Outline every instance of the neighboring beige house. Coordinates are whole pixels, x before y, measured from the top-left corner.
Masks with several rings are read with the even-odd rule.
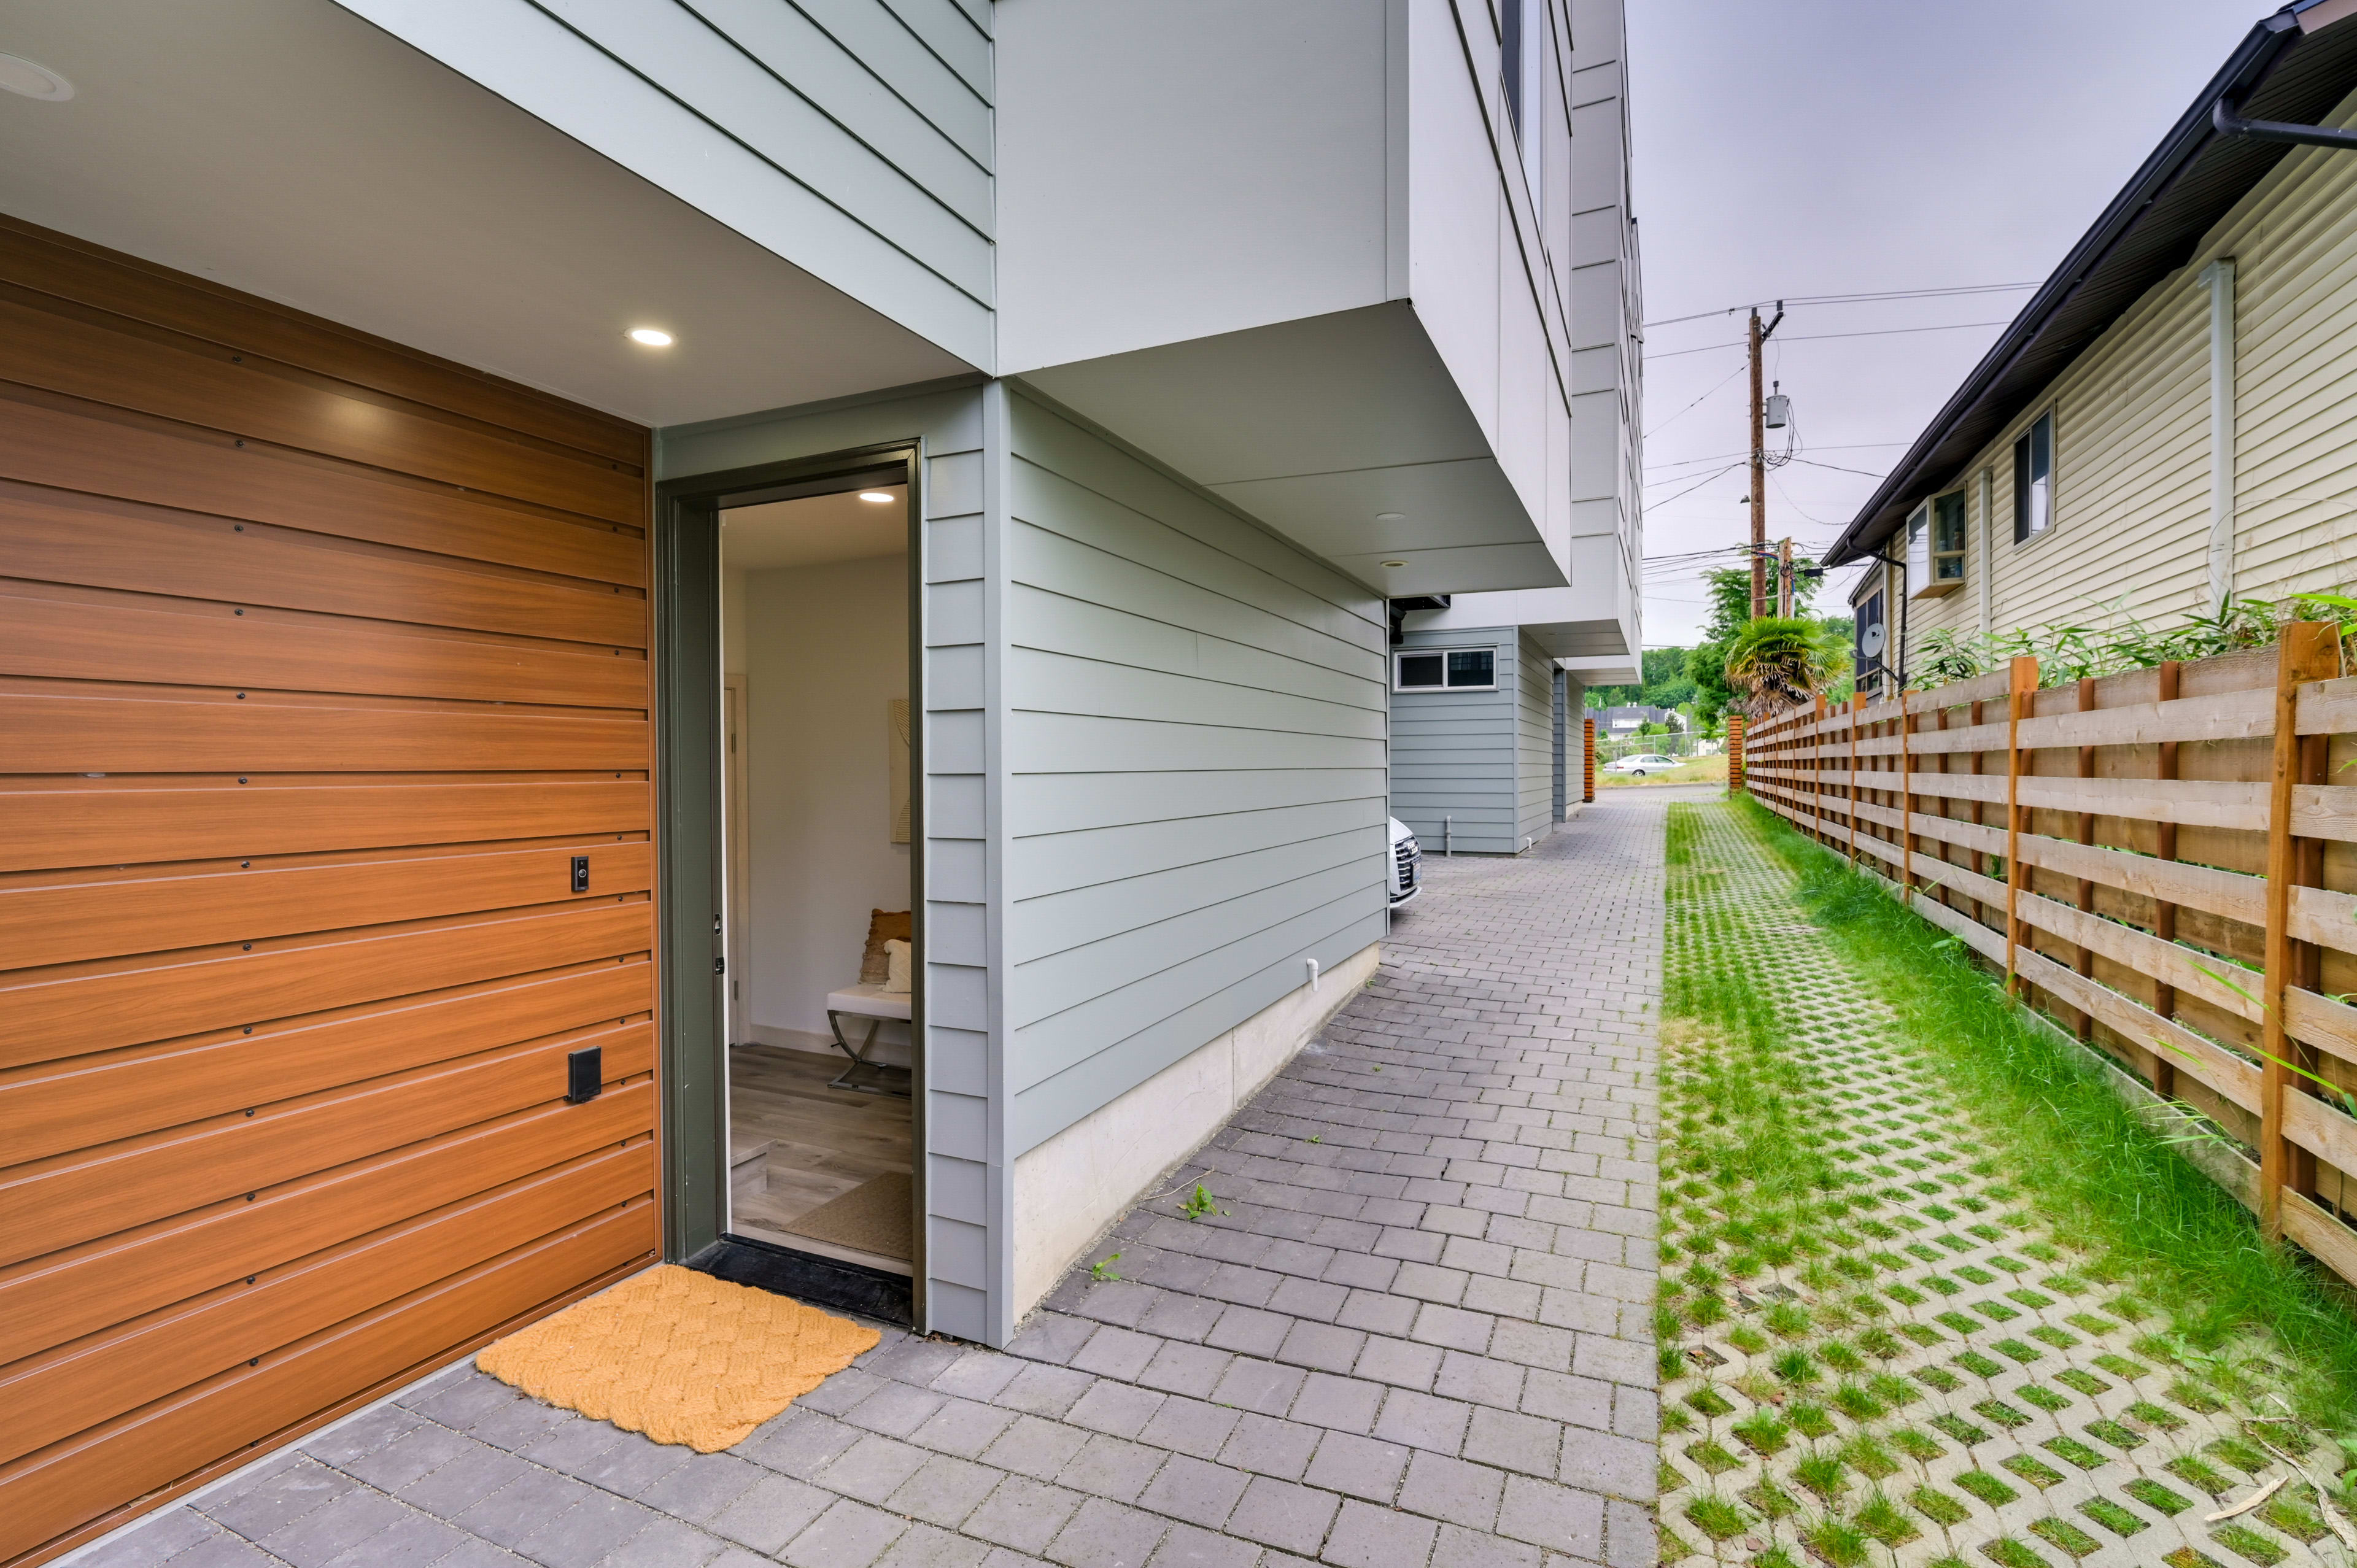
[[[1980,633],[2056,622],[2099,627],[2118,615],[2162,627],[2215,608],[2227,596],[2271,598],[2357,582],[2357,0],[2302,0],[2262,19],[1931,424],[1828,553],[1829,565],[1879,559],[1855,591],[1860,671],[1900,673],[1935,628]]]

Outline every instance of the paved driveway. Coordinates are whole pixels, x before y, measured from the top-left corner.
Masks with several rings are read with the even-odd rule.
[[[1653,1037],[1661,968],[1663,791],[1614,791],[1522,858],[1426,860],[1427,891],[1396,920],[1378,979],[1155,1200],[1139,1208],[1090,1261],[1118,1251],[1101,1279],[1076,1268],[1006,1353],[896,1335],[727,1455],[696,1455],[543,1405],[460,1368],[99,1545],[87,1561],[124,1568],[234,1568],[279,1561],[297,1568],[747,1567],[774,1558],[804,1568],[1500,1568],[1654,1563]],[[1220,1211],[1189,1220],[1177,1205],[1200,1181]]]

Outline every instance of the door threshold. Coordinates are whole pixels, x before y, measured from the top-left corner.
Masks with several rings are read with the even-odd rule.
[[[726,1234],[686,1261],[686,1266],[723,1280],[905,1326],[913,1325],[911,1276],[757,1238]]]
[[[860,1265],[865,1268],[908,1278],[913,1273],[910,1262],[753,1223],[727,1234],[774,1246]]]

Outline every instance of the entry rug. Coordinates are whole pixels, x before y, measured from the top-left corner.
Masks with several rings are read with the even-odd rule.
[[[886,1172],[782,1225],[786,1231],[884,1257],[906,1261],[911,1257],[911,1178],[908,1172]]]
[[[765,1291],[728,1283],[683,1267],[663,1264],[488,1346],[476,1359],[479,1369],[545,1402],[667,1443],[709,1453],[730,1447],[881,1340],[878,1332]]]

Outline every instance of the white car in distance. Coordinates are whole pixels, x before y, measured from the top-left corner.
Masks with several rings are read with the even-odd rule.
[[[1635,754],[1606,765],[1604,771],[1611,773],[1641,778],[1650,773],[1664,772],[1681,766],[1680,759],[1657,754]]]

